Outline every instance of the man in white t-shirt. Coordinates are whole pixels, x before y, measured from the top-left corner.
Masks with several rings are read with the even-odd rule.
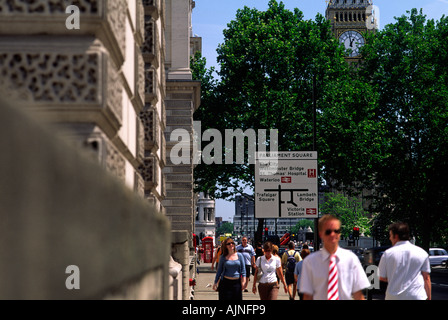
[[[364,300],[364,296],[362,290],[370,286],[371,284],[366,275],[359,260],[355,254],[349,250],[338,247],[341,229],[341,224],[339,219],[332,215],[327,214],[319,219],[318,225],[320,238],[323,240],[323,249],[311,254],[307,258],[303,260],[299,291],[303,294],[305,300],[325,300],[329,299],[329,282],[331,282],[329,271],[330,264],[333,259],[336,266],[337,288],[338,300]]]
[[[386,300],[420,300],[431,299],[431,292],[430,267],[429,256],[427,252],[409,242],[410,236],[409,225],[400,221],[389,226],[389,238],[393,247],[385,251],[381,258],[379,265],[379,276],[381,281],[388,282],[386,293]]]

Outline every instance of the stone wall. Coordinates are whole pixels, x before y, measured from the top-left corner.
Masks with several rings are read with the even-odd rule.
[[[163,132],[166,126],[164,101],[165,97],[165,72],[164,68],[165,58],[165,1],[159,0],[143,0],[144,16],[144,20],[145,40],[142,47],[142,54],[144,62],[145,102],[143,110],[140,113],[140,118],[144,125],[145,130],[144,139],[144,161],[140,168],[144,183],[145,198],[163,211],[162,201],[166,194],[166,188],[165,179],[162,170],[165,165],[166,157],[165,150],[166,146],[165,139]]]
[[[174,260],[182,265],[183,289],[181,298],[185,300],[190,298],[188,280],[195,277],[196,262],[195,249],[192,242],[192,236],[194,232],[194,208],[196,207],[193,186],[193,176],[192,151],[189,156],[189,162],[185,164],[173,164],[169,156],[167,158],[167,163],[164,169],[167,189],[167,195],[163,202],[166,212],[166,216],[171,222],[173,234],[173,246],[172,253]],[[172,130],[177,129],[185,129],[192,138],[193,132],[193,117],[194,107],[199,98],[200,82],[195,81],[177,80],[167,80],[167,95],[166,100],[167,126],[165,134],[167,144],[166,148],[167,155],[170,155],[172,147],[178,142],[170,140]]]
[[[166,211],[166,215],[171,222],[173,235],[172,254],[174,260],[182,265],[182,299],[189,299],[191,295],[187,279],[195,277],[196,263],[196,257],[192,239],[194,231],[195,197],[193,187],[193,174],[192,151],[187,155],[185,164],[174,164],[170,156],[171,150],[179,141],[171,141],[171,133],[177,129],[184,129],[191,138],[189,145],[191,150],[193,133],[193,114],[200,104],[200,81],[193,81],[189,63],[191,49],[190,45],[191,35],[191,16],[195,3],[191,0],[166,0],[166,49],[165,53],[166,87],[165,105],[166,119],[166,126],[163,133],[166,141],[166,165],[163,169],[167,193],[162,203]]]
[[[32,120],[28,114],[22,114],[19,102],[12,107],[0,100],[0,284],[0,299],[169,299],[169,293],[170,227],[166,218],[128,188],[117,178],[111,175],[87,155],[82,154],[64,141],[55,138],[56,134]],[[68,289],[65,282],[74,283],[75,272],[67,271],[67,267],[75,265],[79,268],[79,289]]]
[[[32,102],[32,111],[45,115],[48,120],[70,130],[65,134],[71,138],[73,143],[88,149],[95,154],[101,164],[118,177],[131,189],[143,196],[144,184],[139,168],[143,165],[144,149],[144,127],[139,115],[144,106],[144,63],[141,49],[144,39],[144,9],[140,0],[81,0],[77,1],[61,0],[48,1],[44,0],[28,1],[12,0],[0,2],[0,85],[8,88],[8,97],[16,96],[22,101]],[[79,10],[79,29],[66,27],[70,14],[65,11],[73,3]]]
[[[191,13],[195,2],[191,0],[37,0],[33,1],[11,0],[0,2],[0,86],[7,88],[0,97],[28,103],[27,111],[34,117],[42,116],[52,125],[53,135],[62,135],[70,140],[71,144],[79,147],[122,183],[155,207],[156,211],[167,214],[175,233],[163,236],[166,242],[172,238],[173,259],[182,264],[182,273],[174,273],[179,268],[172,260],[170,286],[182,285],[180,290],[171,289],[170,299],[190,299],[188,280],[195,268],[194,249],[191,242],[194,229],[193,165],[174,166],[169,162],[166,138],[173,128],[185,126],[192,133],[192,116],[200,101],[200,84],[191,80],[189,65],[191,30]],[[79,10],[80,28],[67,28],[69,13],[66,8],[74,4]],[[160,277],[153,279],[142,274],[140,278],[160,286]],[[193,46],[200,48],[199,37]],[[119,245],[114,239],[110,239],[111,244]],[[164,105],[169,104],[169,113]]]

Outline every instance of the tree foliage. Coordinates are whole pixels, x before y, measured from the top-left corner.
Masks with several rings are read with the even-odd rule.
[[[348,238],[354,227],[360,228],[360,234],[364,234],[366,236],[370,236],[371,232],[370,219],[367,217],[367,213],[363,209],[361,201],[355,197],[347,197],[342,194],[328,193],[325,196],[325,201],[320,209],[322,214],[331,214],[339,218],[341,222],[341,235]]]
[[[364,64],[360,72],[365,83],[369,84],[377,96],[376,98],[373,119],[380,124],[381,151],[374,167],[375,188],[378,194],[375,210],[379,212],[383,221],[403,220],[409,223],[419,243],[428,248],[431,241],[440,241],[447,228],[448,198],[445,182],[448,178],[448,77],[448,48],[446,39],[448,35],[448,17],[443,17],[438,23],[433,20],[426,21],[424,14],[414,9],[407,14],[398,18],[395,24],[387,25],[383,31],[369,37],[368,44],[363,48]]]
[[[295,234],[299,233],[299,230],[302,229],[306,229],[309,227],[313,232],[314,230],[314,222],[315,221],[306,219],[302,219],[298,221],[296,225],[291,228],[291,233]]]
[[[229,233],[231,233],[232,235],[234,227],[233,223],[225,221],[224,221],[220,227],[216,230],[216,234],[219,235]]]
[[[225,129],[278,129],[278,149],[283,151],[296,150],[313,150],[313,125],[312,80],[314,75],[323,81],[337,78],[346,71],[347,67],[344,61],[342,49],[332,35],[329,22],[319,13],[314,21],[304,20],[302,12],[297,9],[293,12],[285,9],[283,3],[272,0],[266,12],[245,7],[236,13],[236,18],[230,22],[224,32],[224,42],[217,49],[220,66],[219,79],[213,94],[208,94],[202,102],[201,112],[195,118],[202,121],[203,130],[209,128],[215,128],[224,132]],[[241,183],[254,189],[254,165],[247,163],[243,165],[211,165],[199,164],[195,170],[197,186],[222,198],[230,198],[236,190],[241,189]],[[266,149],[269,150],[272,142],[267,136]],[[224,147],[224,153],[229,151]]]
[[[349,194],[365,189],[374,190],[371,214],[375,214],[375,229],[384,231],[391,221],[403,220],[408,222],[419,244],[427,249],[432,242],[444,242],[448,229],[448,198],[446,182],[448,178],[448,49],[448,18],[444,16],[438,21],[428,20],[422,13],[414,9],[379,31],[366,35],[366,45],[361,49],[362,63],[358,68],[351,67],[344,61],[344,49],[333,36],[329,23],[320,13],[313,20],[304,20],[300,10],[288,11],[281,2],[271,0],[266,12],[245,7],[239,11],[224,31],[224,41],[217,49],[220,66],[219,81],[214,79],[199,56],[193,66],[204,83],[201,108],[194,117],[202,122],[203,129],[214,128],[223,131],[227,129],[278,129],[280,150],[311,150],[313,146],[313,91],[312,80],[316,78],[317,123],[320,182],[325,180],[330,187],[343,189]],[[195,168],[195,177],[198,188],[209,192],[220,198],[231,198],[235,192],[241,192],[241,183],[253,187],[254,165],[200,165]]]

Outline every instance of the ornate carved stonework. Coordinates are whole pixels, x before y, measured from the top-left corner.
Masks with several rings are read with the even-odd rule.
[[[145,98],[145,75],[144,68],[145,64],[141,52],[140,54],[140,50],[136,50],[135,53],[136,58],[135,73],[135,92],[139,99],[138,103],[140,106],[140,108],[142,108],[144,104]]]
[[[155,53],[155,33],[156,31],[155,26],[155,22],[153,18],[149,16],[146,16],[144,25],[145,31],[145,39],[143,43],[142,49],[142,53],[145,54],[150,55],[154,55]]]
[[[0,53],[0,73],[2,76],[0,84],[7,85],[12,89],[20,89],[27,93],[29,101],[57,103],[99,103],[99,56],[97,53],[85,54],[64,54],[49,52],[43,52],[39,53],[31,52],[17,52],[13,53]]]
[[[146,63],[150,63],[153,67],[157,68],[159,65],[159,61],[158,57],[162,54],[160,51],[160,41],[156,21],[153,17],[149,16],[145,16],[144,26],[145,32],[145,39],[142,46],[142,52],[144,59]]]
[[[126,9],[127,5],[125,0],[104,0],[107,5],[107,19],[113,35],[117,38],[119,45],[124,56],[126,41],[125,42],[126,18]]]
[[[69,52],[60,53],[41,50],[37,52],[24,48],[18,52],[6,52],[0,53],[0,86],[8,88],[11,92],[19,91],[22,99],[38,105],[54,106],[59,108],[63,105],[76,108],[76,106],[84,107],[88,105],[102,109],[108,109],[120,123],[122,116],[122,87],[116,70],[106,53],[98,52],[77,53]]]
[[[159,147],[159,138],[161,130],[160,129],[160,121],[158,117],[156,109],[155,109],[149,105],[146,105],[144,110],[140,114],[140,118],[143,124],[144,128],[144,133],[145,149],[149,151],[156,151]]]
[[[95,35],[100,39],[112,54],[117,66],[121,66],[125,57],[125,40],[126,22],[127,0],[0,0],[0,33],[28,35],[36,34]],[[65,11],[69,5],[75,5],[79,8],[80,12],[81,21],[79,30],[68,30],[65,25],[68,15]]]
[[[149,64],[145,64],[145,102],[148,103],[154,103],[158,100],[157,93],[157,88],[158,82],[157,77],[157,73],[155,68]]]
[[[35,0],[34,1],[28,0],[2,0],[0,3],[0,13],[5,15],[9,14],[14,16],[18,13],[25,14],[40,14],[44,15],[55,14],[65,14],[66,7],[70,5],[75,5],[79,8],[81,13],[90,14],[97,14],[98,10],[99,2],[104,2],[97,0]]]
[[[149,190],[153,188],[158,186],[159,166],[158,159],[154,156],[150,156],[144,159],[144,164],[139,168],[143,179],[145,183],[145,190]]]
[[[105,141],[106,149],[106,169],[114,175],[123,181],[125,181],[125,161],[123,156],[116,149],[111,143]]]

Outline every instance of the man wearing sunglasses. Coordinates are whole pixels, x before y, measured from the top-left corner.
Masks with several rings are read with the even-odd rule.
[[[319,235],[323,243],[323,249],[310,255],[303,261],[302,270],[300,281],[300,291],[304,296],[304,300],[364,300],[364,296],[362,290],[370,286],[371,284],[356,255],[350,251],[339,247],[341,224],[339,219],[331,215],[325,215],[319,219],[318,227]]]

